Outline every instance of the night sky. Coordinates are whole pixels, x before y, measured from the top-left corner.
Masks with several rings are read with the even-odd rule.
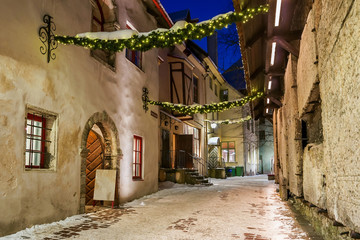
[[[232,0],[183,0],[179,1],[171,0],[160,0],[166,11],[170,13],[186,9],[190,9],[191,19],[199,18],[199,21],[207,20],[219,14],[225,13],[230,11],[234,11]],[[228,68],[240,58],[240,51],[239,46],[235,46],[231,47],[227,50],[219,43],[219,60],[219,69],[222,71]],[[202,41],[194,41],[207,52],[207,48],[206,39],[203,39]],[[227,29],[219,31],[219,39],[222,33],[225,33],[230,31],[234,31],[235,25],[233,24]]]

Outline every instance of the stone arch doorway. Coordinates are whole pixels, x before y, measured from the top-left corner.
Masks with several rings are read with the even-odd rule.
[[[89,134],[91,133],[92,129],[98,129],[101,133],[103,144],[103,152],[102,169],[113,169],[117,170],[117,179],[116,185],[119,186],[119,170],[121,153],[119,140],[118,136],[118,132],[114,122],[108,115],[105,111],[103,112],[98,112],[94,114],[90,117],[86,123],[82,134],[81,141],[80,156],[81,154],[81,168],[80,179],[81,183],[80,190],[80,204],[79,213],[85,213],[86,197],[86,161],[89,154],[89,150],[87,147]],[[115,198],[115,204],[117,204],[119,199],[118,192],[116,189]]]

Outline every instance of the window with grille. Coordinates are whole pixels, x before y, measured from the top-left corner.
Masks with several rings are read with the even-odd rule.
[[[193,76],[193,102],[195,103],[199,103],[198,90],[198,76],[197,78],[194,74]]]
[[[126,58],[139,68],[141,69],[142,67],[142,53],[143,52],[134,50],[126,49]],[[126,27],[129,29],[136,30],[132,25],[131,23],[127,21],[127,23]]]
[[[26,132],[25,153],[25,169],[46,169],[55,170],[56,164],[56,122],[57,116],[43,112],[27,109],[25,128]]]
[[[230,141],[228,142],[223,142],[221,143],[222,153],[222,158],[224,162],[236,162],[235,141]]]
[[[142,148],[142,137],[136,136],[134,136],[133,145],[133,179],[142,179]]]

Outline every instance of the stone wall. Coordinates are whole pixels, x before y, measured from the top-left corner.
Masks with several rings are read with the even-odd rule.
[[[288,80],[291,75],[289,67],[291,60],[289,60],[285,76],[285,93],[283,101],[283,107],[275,111],[274,122],[276,137],[275,148],[280,167],[277,173],[279,180],[281,193],[289,180],[289,189],[294,195],[301,196],[303,188],[304,199],[320,208],[327,209],[329,217],[358,232],[360,231],[360,195],[358,190],[360,186],[360,176],[358,172],[360,165],[358,158],[360,151],[358,140],[360,136],[360,109],[359,105],[360,79],[359,57],[360,49],[360,2],[355,0],[338,0],[332,1],[316,0],[308,15],[301,39],[299,57],[297,61],[297,70],[294,76],[297,88],[291,89],[286,86]],[[302,152],[300,141],[293,142],[293,138],[302,138],[300,120],[305,121],[307,136],[305,140],[306,147]],[[297,106],[294,101],[294,96],[298,101]]]
[[[360,232],[360,195],[359,191],[360,183],[360,163],[359,159],[360,151],[359,145],[360,133],[360,109],[359,105],[360,89],[360,46],[359,42],[360,36],[360,2],[355,0],[347,0],[343,1],[337,0],[330,3],[322,2],[321,14],[317,36],[317,41],[319,52],[319,60],[320,90],[322,102],[322,113],[324,144],[324,157],[326,165],[326,178],[327,208],[330,216],[336,220]]]
[[[303,156],[303,186],[304,196],[305,200],[312,203],[322,209],[326,209],[326,175],[325,171],[326,171],[324,162],[323,151],[323,145],[321,144],[317,145],[313,144],[308,144],[305,149]]]

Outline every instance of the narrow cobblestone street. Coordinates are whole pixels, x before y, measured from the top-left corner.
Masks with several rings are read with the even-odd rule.
[[[254,177],[234,177],[223,180],[212,180],[213,186],[207,187],[174,184],[167,182],[160,185],[163,189],[156,193],[126,204],[120,209],[99,209],[95,212],[71,217],[59,222],[35,226],[12,235],[4,237],[3,239],[67,239],[71,238],[84,239],[210,239],[243,239],[247,240],[322,239],[309,232],[305,232],[295,219],[294,214],[286,202],[280,200],[274,181],[268,181],[266,176],[256,176]]]

